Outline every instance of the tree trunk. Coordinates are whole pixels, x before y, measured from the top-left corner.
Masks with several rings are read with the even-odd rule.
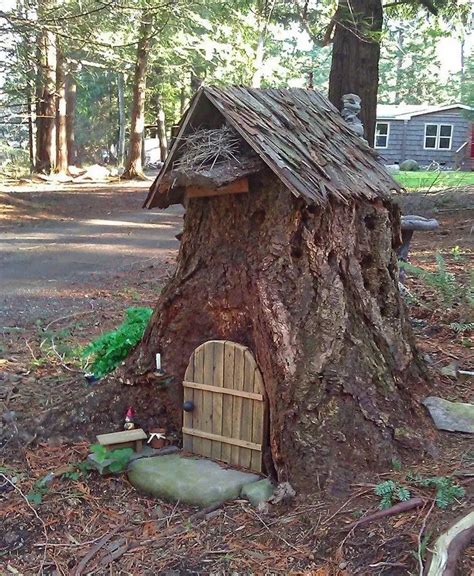
[[[187,96],[186,88],[184,85],[181,87],[180,96],[180,117],[182,117],[188,105],[189,101],[189,100]]]
[[[118,147],[118,162],[119,166],[123,166],[125,155],[125,135],[126,125],[125,102],[125,86],[124,77],[123,73],[118,73],[117,78],[118,113],[119,126]]]
[[[28,121],[28,132],[29,150],[30,170],[33,171],[35,166],[36,152],[36,135],[35,130],[36,108],[32,100],[31,92],[32,90],[30,85],[28,85],[27,90]]]
[[[252,79],[251,85],[256,88],[260,88],[263,74],[263,69],[265,49],[265,45],[266,27],[265,29],[260,31],[257,45],[255,53],[255,57],[254,64],[255,70]]]
[[[56,74],[57,108],[56,117],[56,172],[66,174],[68,170],[67,128],[67,115],[66,92],[66,83],[65,62],[62,53],[58,51]]]
[[[56,154],[56,83],[56,39],[54,33],[42,28],[38,33],[37,41],[38,49],[38,92],[39,102],[37,118],[37,148],[36,171],[49,173],[55,168]],[[51,1],[43,0],[37,4],[39,14],[51,6]]]
[[[152,16],[145,11],[141,20],[133,89],[133,99],[131,113],[131,123],[130,146],[125,171],[121,177],[125,179],[145,179],[142,162],[142,150],[144,130],[144,119],[145,103],[146,81],[147,63],[150,44],[150,35],[152,28]]]
[[[401,104],[401,94],[400,90],[401,86],[402,74],[404,59],[404,29],[400,28],[397,34],[397,53],[396,71],[395,92],[395,97],[394,104]]]
[[[202,78],[199,74],[195,74],[194,72],[191,72],[190,86],[191,88],[191,94],[193,94],[198,91],[201,87],[204,81],[203,76]]]
[[[66,134],[67,142],[68,166],[74,166],[77,161],[77,154],[75,140],[75,117],[76,107],[77,87],[76,80],[74,76],[74,70],[70,70],[66,77]]]
[[[159,93],[156,98],[157,116],[156,123],[157,121],[157,133],[159,141],[160,147],[160,159],[163,163],[165,161],[168,151],[168,147],[166,131],[165,118],[165,113],[162,104],[161,96]]]
[[[128,383],[154,380],[155,354],[161,352],[161,364],[169,380],[156,391],[156,410],[162,426],[179,432],[182,425],[182,382],[189,357],[198,345],[212,339],[230,340],[250,347],[262,373],[269,409],[269,437],[266,462],[267,472],[274,470],[279,481],[287,480],[304,492],[326,484],[347,486],[357,472],[384,468],[405,449],[419,450],[435,435],[417,398],[426,388],[424,368],[415,351],[411,330],[398,289],[397,259],[393,247],[400,240],[399,211],[392,203],[361,201],[347,205],[331,202],[325,209],[308,205],[293,196],[267,172],[250,179],[250,193],[188,200],[176,272],[163,291],[141,344],[135,349],[120,376]]]
[[[331,68],[329,83],[329,99],[338,109],[342,108],[342,95],[350,93],[355,93],[361,97],[361,118],[365,131],[365,137],[371,146],[374,144],[380,50],[380,37],[383,21],[383,12],[381,0],[340,0],[335,16],[335,27]]]

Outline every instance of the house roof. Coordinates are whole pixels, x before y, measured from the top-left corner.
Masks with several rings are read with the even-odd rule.
[[[166,173],[171,170],[181,145],[187,134],[196,129],[206,127],[206,117],[216,128],[216,110],[288,188],[295,196],[304,198],[308,203],[323,205],[330,198],[345,202],[353,198],[373,199],[387,196],[390,190],[400,188],[377,159],[377,154],[362,140],[351,131],[336,108],[317,91],[297,88],[285,89],[259,89],[239,87],[218,88],[214,87],[203,87],[195,95],[187,112],[181,122],[178,134],[165,163],[151,188],[144,205],[149,208],[168,205],[174,201],[164,201],[164,194],[159,185]]]
[[[474,108],[458,103],[447,105],[430,105],[426,104],[414,105],[407,105],[403,104],[397,105],[389,105],[379,104],[377,107],[377,119],[409,120],[414,116],[439,112],[455,109],[472,110]]]

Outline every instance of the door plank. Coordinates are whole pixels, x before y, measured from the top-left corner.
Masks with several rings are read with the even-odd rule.
[[[238,390],[243,390],[244,384],[244,354],[245,350],[241,348],[236,348],[234,356],[234,375],[232,383],[233,387]],[[234,438],[241,438],[242,412],[242,398],[234,396],[232,399],[233,404],[232,421],[232,432],[231,436]],[[240,460],[241,448],[237,446],[233,446],[231,449],[231,464],[240,465]]]
[[[249,399],[242,399],[241,439],[247,441],[251,441],[253,433],[252,429],[253,425],[253,406],[256,401]],[[249,393],[253,393],[254,387],[255,361],[248,350],[244,351],[244,375],[243,390]],[[242,449],[240,455],[240,465],[246,468],[250,468],[251,464],[252,452],[251,450]]]
[[[265,418],[264,420],[265,402],[254,402],[253,407],[253,417],[252,436],[251,441],[255,443],[263,445],[265,444],[264,431],[264,426]],[[252,451],[251,464],[251,469],[258,472],[262,472],[262,452],[258,452]],[[260,372],[257,366],[255,366],[254,379],[254,390],[258,390],[263,391],[263,380]]]
[[[202,438],[215,440],[219,442],[230,444],[234,446],[240,447],[251,450],[259,451],[262,449],[261,445],[250,442],[240,439],[228,437],[223,436],[214,434],[200,430],[184,428],[185,433],[193,436]]]
[[[234,368],[235,347],[232,342],[225,341],[224,346],[224,355],[223,360],[224,364],[223,369],[223,386],[230,389],[233,388]],[[226,394],[223,397],[223,412],[222,435],[228,437],[232,436],[233,406],[233,397]],[[221,457],[224,462],[231,463],[231,446],[228,444],[224,444],[221,448]]]
[[[201,345],[194,353],[193,361],[194,367],[194,381],[200,383],[204,383],[204,374],[203,370],[204,366],[204,352]],[[202,391],[195,390],[194,395],[193,426],[198,429],[202,426],[201,422],[202,418],[203,404],[203,395]],[[193,452],[197,454],[202,454],[202,439],[198,438],[193,438]]]
[[[193,415],[193,411],[187,412],[183,411],[183,428],[194,428]],[[194,452],[193,441],[193,437],[186,435],[183,431],[183,450],[191,452]],[[183,392],[183,402],[190,401],[195,403],[195,393],[194,389],[184,387]],[[194,380],[194,355],[192,355],[185,373],[185,380],[191,379]]]
[[[211,392],[216,394],[223,395],[229,395],[256,400],[261,402],[264,398],[262,394],[257,394],[252,392],[248,392],[243,390],[238,390],[211,385],[203,384],[199,384],[195,382],[185,380],[182,385],[186,388],[190,388],[202,390]]]
[[[224,350],[224,342],[215,342],[214,347],[213,375],[212,380],[212,385],[217,389],[223,390]],[[221,436],[222,434],[223,407],[223,394],[214,392],[212,394],[212,433]],[[212,458],[220,460],[222,456],[222,444],[219,440],[212,443]]]
[[[212,433],[213,405],[213,393],[208,391],[203,391],[203,404],[200,429],[206,432]],[[204,344],[203,347],[204,356],[203,375],[203,383],[212,383],[214,359],[214,351],[215,345],[213,341]],[[204,438],[202,441],[202,455],[209,457],[212,457],[212,446],[213,442]]]

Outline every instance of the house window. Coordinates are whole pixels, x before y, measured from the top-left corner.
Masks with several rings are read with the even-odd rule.
[[[445,124],[425,124],[424,149],[431,149],[450,150],[452,143],[453,126]]]
[[[375,148],[388,148],[389,130],[389,123],[385,122],[376,122],[375,144]]]

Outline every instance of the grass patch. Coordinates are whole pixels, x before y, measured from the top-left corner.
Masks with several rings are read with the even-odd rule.
[[[466,187],[464,186],[474,185],[474,172],[446,171],[427,171],[407,172],[401,171],[392,175],[396,181],[407,190],[417,190],[433,188],[437,189],[445,188]]]

